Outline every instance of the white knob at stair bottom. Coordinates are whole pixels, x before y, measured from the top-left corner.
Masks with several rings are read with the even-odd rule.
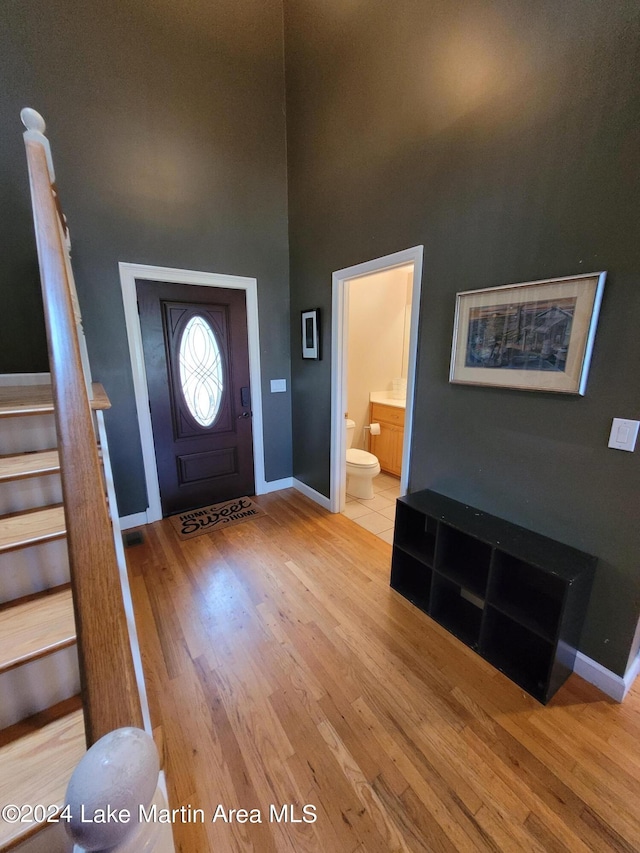
[[[158,782],[159,762],[154,740],[143,730],[131,727],[114,730],[97,741],[86,753],[75,768],[68,786],[65,801],[70,817],[65,825],[67,832],[76,844],[87,851],[105,850],[113,847],[138,829],[139,805],[148,806],[152,801]]]

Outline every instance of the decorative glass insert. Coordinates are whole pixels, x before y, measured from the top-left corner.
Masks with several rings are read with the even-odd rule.
[[[179,349],[180,380],[185,401],[192,416],[203,427],[210,427],[217,417],[220,407],[224,385],[221,354],[215,334],[210,324],[202,316],[196,315],[189,320],[182,334]]]

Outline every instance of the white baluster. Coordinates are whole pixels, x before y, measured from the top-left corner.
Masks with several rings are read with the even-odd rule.
[[[157,752],[153,739],[143,730],[135,728],[122,728],[109,733],[94,744],[77,765],[68,786],[65,805],[70,816],[66,824],[67,832],[75,843],[74,853],[89,851],[108,851],[114,853],[166,853],[174,850],[171,834],[167,825],[156,821],[140,821],[140,806],[144,807],[146,815],[153,814],[152,803],[159,809],[167,808],[164,795],[158,784],[159,764]],[[108,819],[104,822],[95,822],[95,818],[105,815]]]

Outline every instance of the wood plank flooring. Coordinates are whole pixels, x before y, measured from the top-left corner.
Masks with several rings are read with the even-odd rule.
[[[330,514],[292,490],[256,498],[269,515],[226,530],[180,542],[166,520],[144,528],[145,543],[126,550],[153,720],[164,748],[171,807],[185,809],[173,825],[176,849],[184,853],[239,851],[302,853],[347,853],[521,851],[564,853],[636,853],[640,848],[640,694],[638,685],[620,706],[574,675],[547,707],[543,707],[388,587],[391,547],[343,516]],[[211,820],[219,804],[224,810],[243,809],[262,823]],[[296,822],[269,819],[291,804]],[[318,817],[314,823],[304,822],[304,805]]]

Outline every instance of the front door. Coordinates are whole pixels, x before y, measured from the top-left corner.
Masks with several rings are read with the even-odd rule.
[[[254,473],[248,347],[245,294],[243,290],[192,286],[138,280],[136,286],[163,516],[254,493]]]

